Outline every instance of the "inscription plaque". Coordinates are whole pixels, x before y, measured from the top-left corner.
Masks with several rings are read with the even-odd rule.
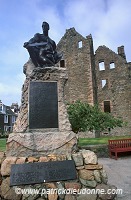
[[[10,184],[12,186],[32,184],[48,182],[57,181],[68,180],[72,180],[77,178],[76,172],[75,165],[73,160],[66,160],[64,161],[53,161],[47,162],[31,163],[19,164],[15,164],[11,165],[11,169]]]
[[[49,128],[58,128],[58,103],[57,86],[57,82],[39,82],[34,81],[30,82],[29,99],[29,127],[30,129]]]

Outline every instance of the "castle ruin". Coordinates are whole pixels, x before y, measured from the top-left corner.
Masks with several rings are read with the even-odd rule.
[[[127,62],[126,57],[124,50],[124,46],[118,47],[118,53],[113,52],[112,50],[105,46],[99,46],[94,54],[93,40],[91,35],[87,36],[86,38],[79,34],[74,28],[69,28],[71,29],[67,29],[65,35],[62,37],[57,46],[57,49],[63,53],[63,58],[60,62],[60,67],[65,67],[68,71],[68,80],[65,87],[65,100],[70,103],[79,100],[86,102],[92,105],[98,102],[101,108],[105,112],[109,112],[113,115],[121,118],[128,123],[127,127],[121,128],[116,128],[109,133],[116,135],[131,134],[131,62]]]

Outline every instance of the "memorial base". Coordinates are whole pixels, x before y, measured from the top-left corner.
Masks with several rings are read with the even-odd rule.
[[[102,165],[98,163],[96,154],[94,152],[87,150],[82,150],[78,152],[73,153],[69,156],[63,155],[52,155],[32,157],[24,156],[26,157],[4,157],[4,154],[0,154],[1,167],[0,168],[1,173],[0,174],[0,199],[5,200],[101,200],[115,200],[117,195],[113,193],[108,194],[109,189],[111,191],[117,190],[115,186],[109,185],[107,184],[108,178],[106,173]],[[26,170],[19,170],[19,174],[24,182],[25,179],[26,183],[25,185],[10,186],[11,181],[10,180],[13,174],[11,172],[11,165],[14,164],[19,166],[22,165],[27,164],[31,165],[38,166],[42,165],[41,161],[48,166],[49,170],[53,173],[54,170],[56,170],[55,165],[53,165],[54,162],[63,161],[67,161],[72,160],[75,165],[75,170],[77,174],[77,178],[72,180],[62,180],[49,182],[45,182],[43,176],[43,183],[31,184],[28,183],[27,178],[32,180],[32,173],[30,173],[30,167],[29,169],[29,173],[24,176]],[[67,169],[71,171],[72,169],[69,168],[69,165],[65,164],[64,167],[63,173],[67,171]],[[60,172],[59,172],[57,167],[57,173],[52,174],[59,179]],[[39,172],[36,167],[33,173]],[[95,191],[103,191],[105,192],[99,193],[101,192],[95,193]],[[17,170],[15,175],[17,175]],[[19,182],[19,179],[16,180]]]
[[[6,155],[9,156],[40,156],[50,154],[70,154],[75,150],[77,142],[76,134],[73,132],[72,131],[68,132],[64,131],[62,132],[56,131],[52,132],[52,131],[45,132],[33,131],[34,132],[22,133],[11,133],[7,141],[6,150]]]

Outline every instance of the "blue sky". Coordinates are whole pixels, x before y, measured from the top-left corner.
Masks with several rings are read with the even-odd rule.
[[[0,32],[0,69],[1,73],[0,80],[0,98],[4,104],[9,105],[13,102],[18,102],[20,105],[21,97],[21,89],[24,82],[25,77],[23,73],[23,65],[27,62],[29,57],[28,53],[24,47],[23,49],[23,43],[31,38],[37,32],[42,33],[41,25],[43,21],[47,21],[50,25],[50,29],[49,36],[58,43],[61,38],[64,34],[66,29],[73,27],[81,34],[85,37],[91,33],[94,41],[94,51],[101,45],[105,45],[117,53],[117,47],[123,45],[125,46],[125,52],[127,56],[127,61],[131,61],[131,55],[130,51],[131,47],[131,0],[0,0],[0,25],[1,23]]]

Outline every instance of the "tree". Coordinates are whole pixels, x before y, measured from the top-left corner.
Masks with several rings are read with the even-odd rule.
[[[95,131],[98,138],[100,136],[100,132],[107,129],[108,128],[112,129],[116,127],[121,127],[125,124],[124,123],[120,118],[117,118],[113,116],[109,113],[102,112],[99,107],[98,105],[92,106],[87,103],[82,102],[80,101],[76,101],[76,102],[72,104],[68,104],[67,110],[69,115],[69,119],[72,127],[72,130],[76,133],[78,133],[80,131]]]

